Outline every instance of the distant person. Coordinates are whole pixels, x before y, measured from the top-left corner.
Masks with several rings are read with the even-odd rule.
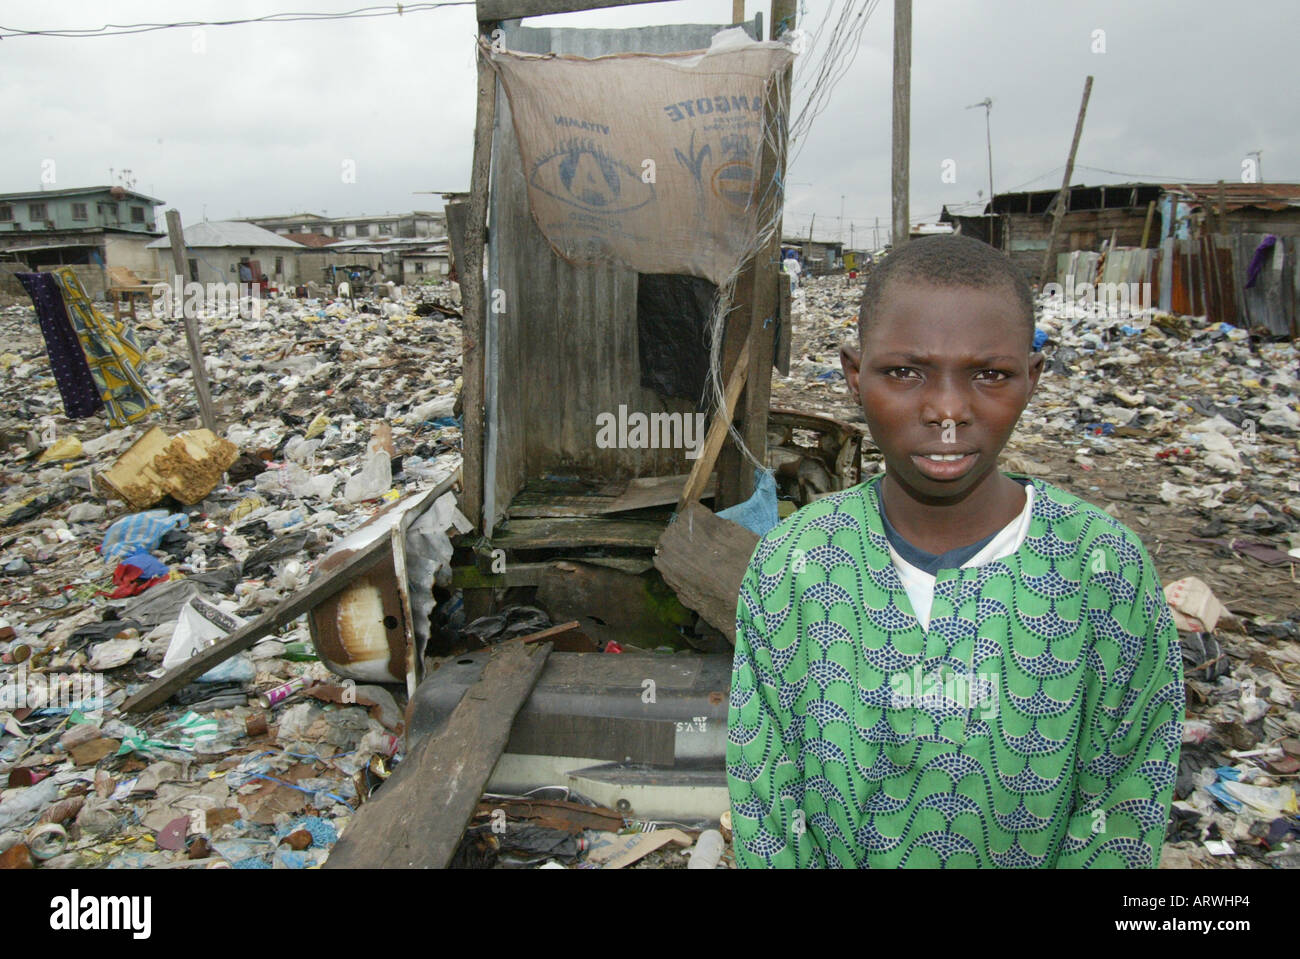
[[[799,284],[799,278],[802,268],[797,258],[792,254],[785,259],[783,263],[783,268],[790,279],[792,293],[796,290]]]

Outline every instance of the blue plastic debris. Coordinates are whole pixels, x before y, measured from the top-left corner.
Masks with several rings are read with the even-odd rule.
[[[1047,332],[1039,328],[1035,328],[1032,347],[1035,352],[1039,351],[1047,343],[1049,336]]]

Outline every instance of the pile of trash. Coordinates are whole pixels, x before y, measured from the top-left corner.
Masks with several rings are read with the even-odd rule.
[[[1295,345],[1202,317],[1175,316],[1151,310],[1113,314],[1040,297],[1036,318],[1037,342],[1047,361],[1040,385],[1003,457],[1003,468],[1043,478],[1101,507],[1140,534],[1153,557],[1178,621],[1188,692],[1187,720],[1173,819],[1161,862],[1165,867],[1300,867],[1300,825],[1294,788],[1300,769],[1300,588],[1295,579],[1300,552],[1300,355]],[[798,407],[860,424],[865,421],[840,372],[839,345],[856,340],[861,281],[831,276],[804,280],[795,294],[790,376],[774,376],[772,405]],[[867,450],[865,470],[882,469],[879,454]]]
[[[182,323],[144,313],[132,325],[145,352],[143,373],[165,412],[150,422],[108,431],[102,418],[67,420],[30,302],[1,307],[0,410],[0,724],[0,866],[301,868],[319,865],[358,806],[400,759],[404,697],[383,686],[345,681],[322,664],[301,618],[219,664],[154,711],[123,713],[121,704],[167,670],[245,625],[306,585],[320,557],[381,510],[454,474],[461,462],[459,289],[445,285],[355,301],[274,297],[257,317],[200,317],[219,433],[201,430]]]

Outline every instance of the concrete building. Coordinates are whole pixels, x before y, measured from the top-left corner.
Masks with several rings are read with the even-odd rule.
[[[108,280],[107,269],[121,266],[133,270],[143,278],[155,275],[154,258],[146,246],[160,234],[155,208],[164,203],[160,200],[119,186],[102,186],[0,194],[0,261],[8,264],[4,271],[37,270],[72,264],[91,296],[102,296]]]
[[[298,278],[298,263],[296,254],[308,248],[246,221],[204,221],[184,228],[188,272],[187,281],[226,283],[240,282],[240,265],[256,261],[261,273],[266,274],[271,285],[279,287],[295,284]],[[165,236],[148,244],[156,259],[155,275],[170,278],[174,272],[169,237]]]
[[[446,236],[445,213],[429,211],[415,211],[410,213],[331,218],[309,213],[303,213],[284,216],[254,217],[244,218],[245,222],[252,223],[279,234],[314,233],[337,238],[405,238]]]

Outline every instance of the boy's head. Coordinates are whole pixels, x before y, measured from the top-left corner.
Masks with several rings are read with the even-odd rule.
[[[841,347],[841,360],[851,390],[859,397],[872,437],[885,458],[888,475],[917,500],[939,504],[961,501],[977,487],[996,478],[996,462],[1038,382],[1043,363],[1041,354],[1032,353],[1033,301],[1026,283],[1004,256],[982,242],[958,235],[917,239],[889,255],[867,279],[860,312],[859,348]]]
[[[1034,334],[1034,304],[1032,292],[1022,274],[1013,266],[1008,258],[984,242],[958,235],[928,237],[909,242],[883,259],[865,279],[859,314],[859,342],[865,336],[890,288],[897,284],[927,284],[947,287],[960,286],[979,289],[1004,286],[1015,305],[1011,309],[1020,316],[1026,335],[1026,348],[1031,347]]]

